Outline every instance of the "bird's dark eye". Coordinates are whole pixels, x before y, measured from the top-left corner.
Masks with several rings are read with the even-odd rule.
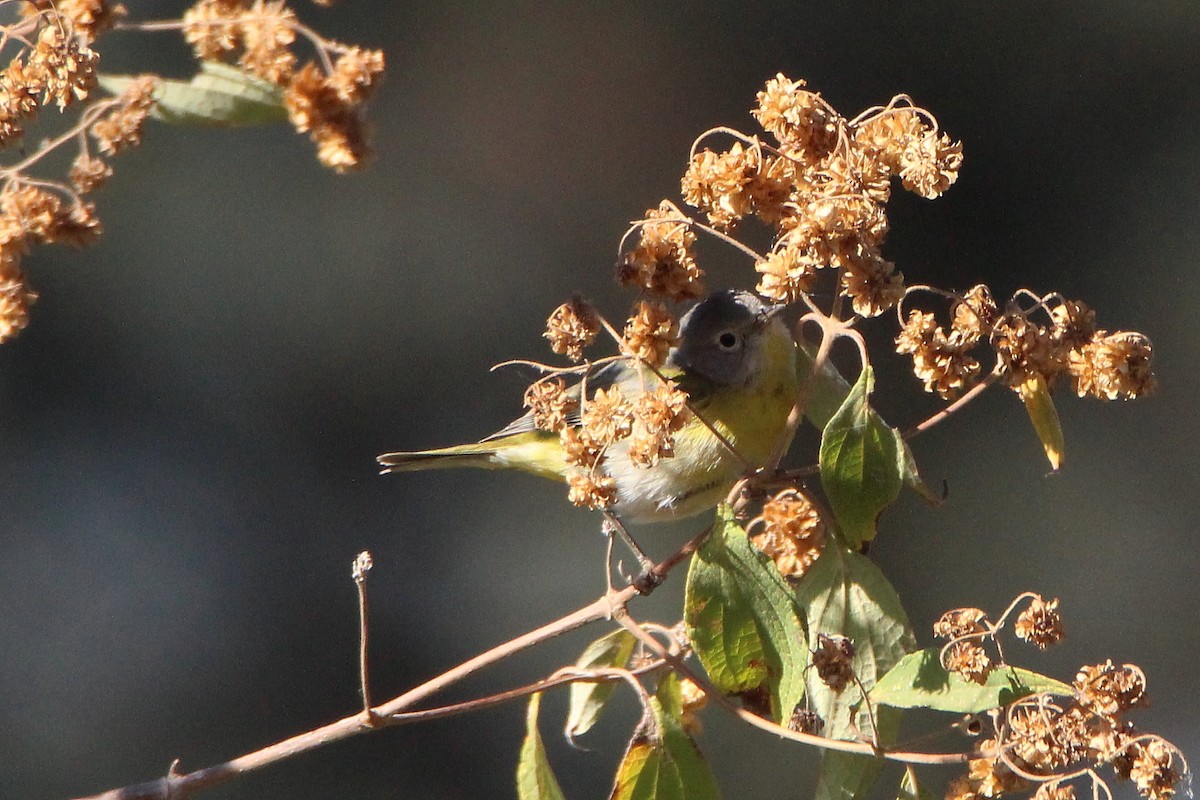
[[[734,331],[725,331],[719,335],[717,341],[719,346],[723,349],[729,351],[736,349],[740,343],[740,337]]]

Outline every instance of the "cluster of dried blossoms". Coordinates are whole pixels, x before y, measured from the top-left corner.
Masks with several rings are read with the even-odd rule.
[[[932,199],[955,182],[962,159],[961,146],[939,132],[934,117],[901,95],[885,107],[872,109],[848,120],[803,83],[780,75],[767,82],[752,113],[773,142],[721,128],[708,132],[731,134],[739,140],[726,151],[694,150],[681,184],[684,201],[704,212],[712,228],[730,232],[742,218],[753,215],[775,230],[774,246],[755,266],[760,275],[759,294],[776,301],[795,302],[808,292],[822,269],[833,268],[840,276],[840,289],[861,316],[876,316],[897,303],[904,293],[903,277],[880,253],[888,227],[886,207],[894,177],[908,190]],[[618,279],[652,294],[677,299],[699,295],[702,275],[691,253],[692,235],[686,218],[666,200],[637,224],[641,234],[636,248],[622,256]]]
[[[946,800],[978,800],[1026,790],[1037,784],[1036,800],[1075,800],[1072,780],[1082,778],[1100,781],[1095,769],[1108,766],[1117,779],[1132,779],[1141,795],[1152,800],[1170,800],[1186,766],[1176,748],[1157,735],[1138,733],[1123,714],[1145,702],[1145,676],[1135,664],[1117,666],[1108,661],[1079,669],[1073,684],[1075,697],[1065,699],[1039,693],[1020,700],[992,714],[993,735],[978,745],[979,756],[970,761],[968,773],[950,782]],[[947,668],[967,679],[982,683],[996,667],[979,642],[993,638],[1005,622],[991,623],[981,609],[965,608],[948,611],[934,626],[935,635],[951,640],[942,654]],[[1064,637],[1057,599],[1046,601],[1039,595],[1025,595],[1031,600],[1018,617],[1014,629],[1018,637],[1043,649]]]
[[[525,393],[525,406],[530,410],[535,427],[559,434],[566,460],[572,467],[568,496],[572,503],[596,509],[610,508],[617,500],[616,482],[603,467],[606,456],[618,451],[636,468],[648,468],[673,455],[674,436],[688,419],[687,395],[657,373],[678,337],[678,321],[659,303],[638,302],[618,339],[623,354],[594,364],[584,361],[583,350],[594,342],[604,324],[596,310],[579,298],[574,298],[551,313],[545,335],[554,351],[582,365],[573,371],[583,376],[578,386],[569,387],[561,377],[547,376],[532,384]],[[635,366],[636,382],[632,385],[617,383],[599,387],[587,395],[587,379],[597,365],[625,359]]]
[[[140,142],[141,128],[153,104],[151,80],[133,81],[120,97],[91,102],[68,131],[3,169],[0,181],[0,343],[25,328],[36,293],[28,286],[20,266],[33,245],[59,243],[81,248],[94,242],[103,232],[94,205],[87,197],[111,175],[111,165],[93,152],[89,132],[100,155],[112,156]],[[98,56],[89,45],[123,13],[123,8],[94,0],[70,2],[35,2],[21,5],[22,18],[3,29],[9,42],[18,50],[0,76],[0,148],[15,148],[46,106],[54,105],[61,109],[88,99],[95,86]],[[29,170],[55,148],[72,144],[78,148],[66,181],[30,177]]]
[[[985,345],[995,352],[996,371],[1010,387],[1022,394],[1034,385],[1052,386],[1060,376],[1067,376],[1078,396],[1090,395],[1104,399],[1132,399],[1153,390],[1152,345],[1141,333],[1120,331],[1113,333],[1096,328],[1095,312],[1082,302],[1051,295],[1037,299],[1030,309],[1022,309],[1017,302],[1027,294],[1019,291],[1001,314],[987,287],[979,284],[963,295],[951,297],[949,330],[938,324],[935,314],[913,309],[903,318],[903,307],[896,309],[902,326],[896,341],[898,353],[912,355],[915,374],[925,383],[926,390],[951,400],[980,380],[983,370],[976,355]]]
[[[1039,595],[1030,593],[1018,598],[998,623],[992,623],[985,612],[976,608],[959,608],[946,612],[933,626],[934,635],[950,641],[943,649],[943,662],[947,669],[968,680],[983,684],[996,665],[983,645],[989,641],[995,642],[996,635],[1004,626],[1007,618],[1019,603],[1025,600],[1030,601],[1017,617],[1014,628],[1017,637],[1043,650],[1064,639],[1065,633],[1057,598],[1047,601]]]
[[[760,516],[748,526],[751,543],[773,560],[776,567],[785,578],[796,581],[803,576],[824,550],[827,537],[827,527],[819,511],[809,496],[795,488],[786,488],[765,501]]]
[[[182,31],[199,59],[233,59],[246,71],[283,88],[289,117],[297,132],[308,133],[316,144],[320,162],[340,172],[359,167],[370,153],[364,129],[363,106],[378,84],[384,70],[384,56],[381,50],[370,50],[325,40],[297,21],[294,11],[282,0],[199,0],[182,16]],[[292,50],[298,35],[307,38],[317,51],[318,59],[299,66],[299,58]]]
[[[113,174],[107,159],[140,144],[143,124],[153,108],[157,77],[145,76],[130,82],[119,98],[92,99],[98,67],[97,37],[128,15],[125,6],[100,0],[25,0],[10,7],[19,11],[11,24],[0,24],[0,48],[9,48],[7,66],[0,71],[0,149],[16,152],[15,160],[0,169],[0,343],[25,328],[36,293],[28,286],[20,266],[32,245],[62,242],[78,248],[92,243],[102,232],[94,204],[87,198]],[[249,72],[286,87],[287,105],[295,126],[317,140],[321,162],[340,170],[358,165],[366,152],[360,109],[383,73],[383,53],[326,41],[299,23],[282,1],[201,0],[177,23],[200,58],[238,57],[239,64]],[[84,108],[65,130],[53,133],[30,155],[19,151],[30,127],[42,121],[40,111],[52,105],[61,110],[80,104]],[[50,152],[73,146],[78,149],[65,180],[29,174]],[[324,68],[311,63],[296,71],[297,58],[289,50],[299,32],[313,42]],[[171,25],[158,23],[148,27],[160,29]]]

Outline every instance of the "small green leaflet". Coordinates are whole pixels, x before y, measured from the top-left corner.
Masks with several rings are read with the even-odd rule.
[[[681,721],[678,678],[671,672],[660,683],[656,696],[650,699],[654,730],[639,730],[634,736],[618,768],[614,788],[609,800],[718,800],[720,793],[711,770],[689,735],[683,730]]]
[[[713,532],[692,558],[687,580],[684,617],[690,640],[712,683],[725,694],[766,691],[770,699],[772,719],[785,724],[804,695],[804,669],[809,660],[805,635],[793,592],[766,557],[752,546],[728,505],[719,506]]]
[[[572,741],[592,728],[616,686],[615,682],[576,682],[571,684],[569,707],[564,732],[567,739]],[[592,642],[584,651],[575,665],[582,669],[615,668],[625,667],[632,653],[636,640],[632,633],[622,628]]]
[[[877,703],[904,708],[923,708],[963,714],[974,713],[1003,706],[1036,692],[1048,692],[1056,695],[1071,696],[1075,691],[1067,684],[1025,669],[1014,667],[996,667],[981,686],[946,670],[939,661],[939,648],[929,648],[906,656],[882,678],[870,692],[871,698]]]
[[[519,800],[564,800],[564,795],[549,765],[542,740],[537,727],[541,693],[531,695],[526,718],[526,733],[521,747],[516,774],[517,787]]]
[[[851,639],[855,648],[853,670],[868,692],[878,679],[915,647],[915,640],[900,600],[890,583],[869,558],[830,543],[796,588],[796,595],[805,612],[810,639],[815,640],[818,634],[841,635]],[[854,740],[859,732],[870,735],[871,721],[856,685],[847,686],[840,694],[832,691],[812,669],[808,675],[808,706],[824,720],[823,736]],[[865,795],[878,775],[879,759],[828,751],[823,756],[817,791],[817,800],[849,800]],[[900,715],[895,710],[874,708],[882,745],[891,744],[898,729]]]
[[[821,480],[846,545],[854,549],[875,538],[878,515],[898,497],[902,483],[901,467],[904,463],[901,438],[870,407],[868,400],[873,387],[873,371],[868,365],[863,370],[842,405],[823,429],[820,456]]]
[[[851,391],[851,386],[831,362],[825,361],[811,389],[805,416],[819,429],[823,429],[842,406]],[[936,506],[943,499],[929,489],[920,476],[912,451],[905,440],[895,431],[896,439],[898,443],[901,475],[905,484],[920,495],[926,502]],[[797,349],[797,375],[802,382],[808,380],[815,358],[815,347],[802,343]],[[868,412],[882,424],[886,424],[873,408]]]
[[[227,127],[261,125],[286,121],[287,113],[283,103],[283,89],[222,62],[201,61],[199,73],[189,81],[157,79],[154,94],[156,104],[150,116],[171,124]],[[98,80],[102,89],[118,95],[138,76],[118,75],[99,75]]]
[[[1065,442],[1059,418],[1048,385],[1042,376],[1034,376],[1020,385],[1018,392],[1023,401],[1029,417],[1053,470],[1058,471],[1063,461]]]

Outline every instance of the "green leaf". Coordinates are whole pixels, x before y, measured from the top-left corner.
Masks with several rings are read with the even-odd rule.
[[[530,698],[527,712],[525,737],[521,747],[516,775],[517,788],[519,800],[564,800],[564,795],[550,767],[537,724],[541,693],[534,693]]]
[[[766,556],[753,547],[728,506],[719,506],[713,532],[692,558],[687,580],[684,617],[692,645],[713,684],[725,694],[764,693],[769,697],[772,719],[785,724],[804,695],[804,670],[809,658],[800,612],[791,589]]]
[[[827,750],[823,753],[814,800],[856,800],[866,796],[875,783],[884,765],[884,759],[835,751]],[[881,740],[886,744],[895,742],[898,734],[901,714],[896,709],[876,708],[876,722]],[[868,727],[862,729],[866,734],[870,731]]]
[[[286,121],[287,113],[283,103],[283,91],[280,87],[221,62],[201,61],[199,73],[189,81],[156,78],[154,96],[157,102],[151,114],[155,118],[172,124],[227,127],[259,125]],[[118,95],[138,76],[118,75],[100,75],[98,79],[101,88]]]
[[[683,729],[679,713],[679,689],[677,676],[670,672],[661,682],[656,696],[649,700],[653,719],[653,730],[641,730],[635,735],[618,768],[611,800],[718,800],[720,792],[710,768],[691,738]]]
[[[852,663],[854,673],[868,693],[879,679],[915,647],[915,640],[900,600],[890,583],[867,557],[830,544],[797,586],[797,598],[804,609],[811,642],[820,634],[845,636],[853,642],[855,653]],[[852,740],[872,733],[870,715],[858,685],[850,684],[840,694],[827,687],[813,668],[807,675],[808,706],[824,720],[823,736]],[[818,784],[817,800],[849,800],[862,797],[875,781],[881,762],[876,758],[826,751]],[[898,711],[873,708],[881,746],[893,743],[899,726]]]
[[[901,708],[922,708],[966,714],[1003,706],[1036,692],[1047,692],[1058,695],[1070,696],[1075,693],[1071,686],[1032,671],[1015,667],[996,667],[983,684],[974,683],[946,670],[939,661],[939,648],[929,648],[906,656],[883,677],[871,691],[871,697],[875,702]]]
[[[1019,392],[1031,421],[1053,470],[1058,471],[1063,461],[1065,441],[1059,418],[1047,382],[1040,376],[1034,376],[1020,385]]]
[[[592,728],[616,687],[616,682],[576,682],[571,684],[569,707],[564,732],[565,736],[572,741]],[[576,662],[576,666],[582,669],[621,668],[627,664],[637,640],[632,633],[622,628],[592,642],[584,651]]]
[[[910,763],[906,768],[900,784],[896,800],[935,800],[934,795],[919,782],[914,768]]]
[[[863,370],[842,405],[823,429],[820,456],[821,480],[846,545],[854,549],[875,537],[877,519],[880,513],[897,498],[902,484],[901,472],[902,456],[897,434],[869,407],[868,399],[873,387],[873,372],[868,365]]]

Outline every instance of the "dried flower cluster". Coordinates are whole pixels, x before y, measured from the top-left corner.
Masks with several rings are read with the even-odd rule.
[[[779,492],[764,503],[760,517],[761,527],[751,525],[750,542],[770,558],[783,576],[793,580],[801,578],[824,551],[827,535],[827,528],[818,510],[809,497],[798,489],[788,488]]]
[[[662,365],[678,337],[678,322],[661,303],[640,301],[635,306],[619,340],[624,355],[602,361],[626,360],[635,365],[638,380],[633,384],[600,385],[586,400],[581,396],[587,380],[572,389],[560,377],[545,377],[528,387],[524,401],[537,428],[558,433],[566,462],[574,468],[568,477],[568,498],[575,504],[597,509],[611,507],[617,500],[615,480],[603,469],[602,462],[619,442],[619,454],[637,468],[648,468],[674,455],[674,436],[688,419],[687,395],[674,382],[662,378],[653,370]],[[593,343],[605,324],[593,306],[576,296],[550,314],[545,333],[553,351],[578,363],[584,360],[584,349]],[[578,370],[586,376],[595,365],[585,362]]]
[[[6,168],[0,194],[0,342],[9,339],[28,324],[30,305],[37,296],[24,280],[20,264],[33,245],[60,242],[79,247],[94,242],[102,230],[94,205],[85,197],[100,188],[113,173],[108,159],[140,143],[143,124],[153,110],[159,79],[150,75],[131,80],[118,98],[93,99],[100,54],[95,48],[98,37],[129,14],[124,5],[103,0],[22,0],[15,22],[1,25],[0,49],[7,48],[7,66],[0,70],[0,149],[21,146],[31,125],[48,122],[39,112],[48,106],[82,109],[65,130],[46,137],[32,153],[20,152],[17,161]],[[199,0],[177,24],[200,58],[236,58],[243,69],[286,88],[288,110],[296,126],[317,140],[320,161],[339,170],[359,165],[367,151],[362,131],[362,106],[378,83],[383,69],[383,53],[328,41],[298,23],[283,0]],[[64,179],[30,175],[51,152],[73,146],[79,148]],[[327,74],[313,63],[297,71],[297,56],[291,51],[299,35],[307,37],[329,69]]]
[[[985,612],[977,608],[959,608],[947,612],[932,626],[935,636],[949,640],[943,652],[943,661],[947,669],[968,680],[980,683],[985,682],[995,665],[982,643],[993,638],[1004,626],[1008,613],[997,623],[990,622]],[[1055,598],[1048,601],[1039,595],[1031,593],[1019,597],[1014,606],[1026,598],[1030,601],[1017,617],[1014,630],[1017,637],[1043,650],[1061,641],[1065,635],[1065,628],[1058,610],[1059,600]]]
[[[896,340],[897,352],[912,355],[915,375],[925,383],[925,389],[949,400],[978,381],[983,371],[975,352],[986,344],[994,351],[998,370],[1007,385],[1022,393],[1034,382],[1051,386],[1059,376],[1069,376],[1076,394],[1109,399],[1131,399],[1152,391],[1156,384],[1152,369],[1152,345],[1144,335],[1132,332],[1111,333],[1095,328],[1095,312],[1079,301],[1064,300],[1053,294],[1039,300],[1032,309],[1020,310],[1015,296],[1004,313],[1000,313],[986,286],[978,285],[962,296],[952,299],[949,331],[937,323],[935,314],[911,309]]]
[[[316,144],[321,163],[340,172],[361,166],[369,154],[361,109],[378,84],[385,68],[382,51],[338,44],[314,36],[296,21],[295,15],[284,0],[200,0],[183,15],[183,34],[200,59],[236,58],[238,65],[248,72],[285,89],[285,102],[291,123],[299,133],[308,133]],[[299,59],[292,49],[299,34],[305,35],[320,52],[320,63],[333,65],[329,71],[313,60],[298,68]]]
[[[639,235],[638,245],[624,255],[618,266],[617,278],[621,284],[637,288],[650,295],[676,301],[699,298],[704,294],[703,272],[696,263],[693,252],[696,237],[689,218],[673,204],[665,199],[657,209],[648,209],[644,220],[636,224]]]
[[[1181,759],[1176,748],[1154,734],[1139,734],[1123,714],[1145,703],[1145,676],[1136,665],[1117,666],[1110,661],[1080,668],[1074,682],[1075,697],[1064,700],[1048,694],[1033,694],[1009,705],[993,718],[994,736],[981,742],[966,774],[952,781],[946,793],[947,800],[975,800],[1023,791],[1036,782],[1038,800],[1072,800],[1076,794],[1070,780],[1088,776],[1095,781],[1101,780],[1094,770],[1107,765],[1118,779],[1133,779],[1140,794],[1152,800],[1169,800],[1179,782]],[[947,667],[969,680],[984,681],[991,670],[990,659],[977,641],[994,636],[1005,623],[991,624],[981,609],[966,608],[949,611],[934,626],[935,635],[950,639],[945,660]],[[1064,632],[1057,599],[1047,601],[1038,595],[1023,595],[1031,599],[1014,624],[1017,637],[1043,648],[1061,640]]]
[[[931,115],[900,98],[849,121],[802,82],[779,75],[766,83],[752,114],[774,142],[743,135],[726,151],[694,151],[680,185],[684,201],[704,212],[710,225],[718,231],[730,231],[745,217],[754,216],[776,231],[773,249],[755,265],[760,277],[758,291],[766,297],[783,302],[796,302],[808,292],[822,269],[834,268],[840,276],[840,289],[860,316],[875,316],[894,306],[904,293],[903,276],[880,253],[888,227],[886,207],[894,177],[907,189],[928,198],[937,197],[955,182],[962,160],[961,147],[939,131]],[[664,231],[658,221],[670,207],[666,202],[640,222],[641,236],[637,248],[624,256],[619,274],[621,281],[662,296],[679,297],[684,275],[700,275],[685,247],[663,247]]]
[[[817,648],[813,652],[813,667],[822,681],[837,694],[841,692],[855,679],[852,663],[855,653],[853,642],[847,637],[822,633],[817,635]]]

